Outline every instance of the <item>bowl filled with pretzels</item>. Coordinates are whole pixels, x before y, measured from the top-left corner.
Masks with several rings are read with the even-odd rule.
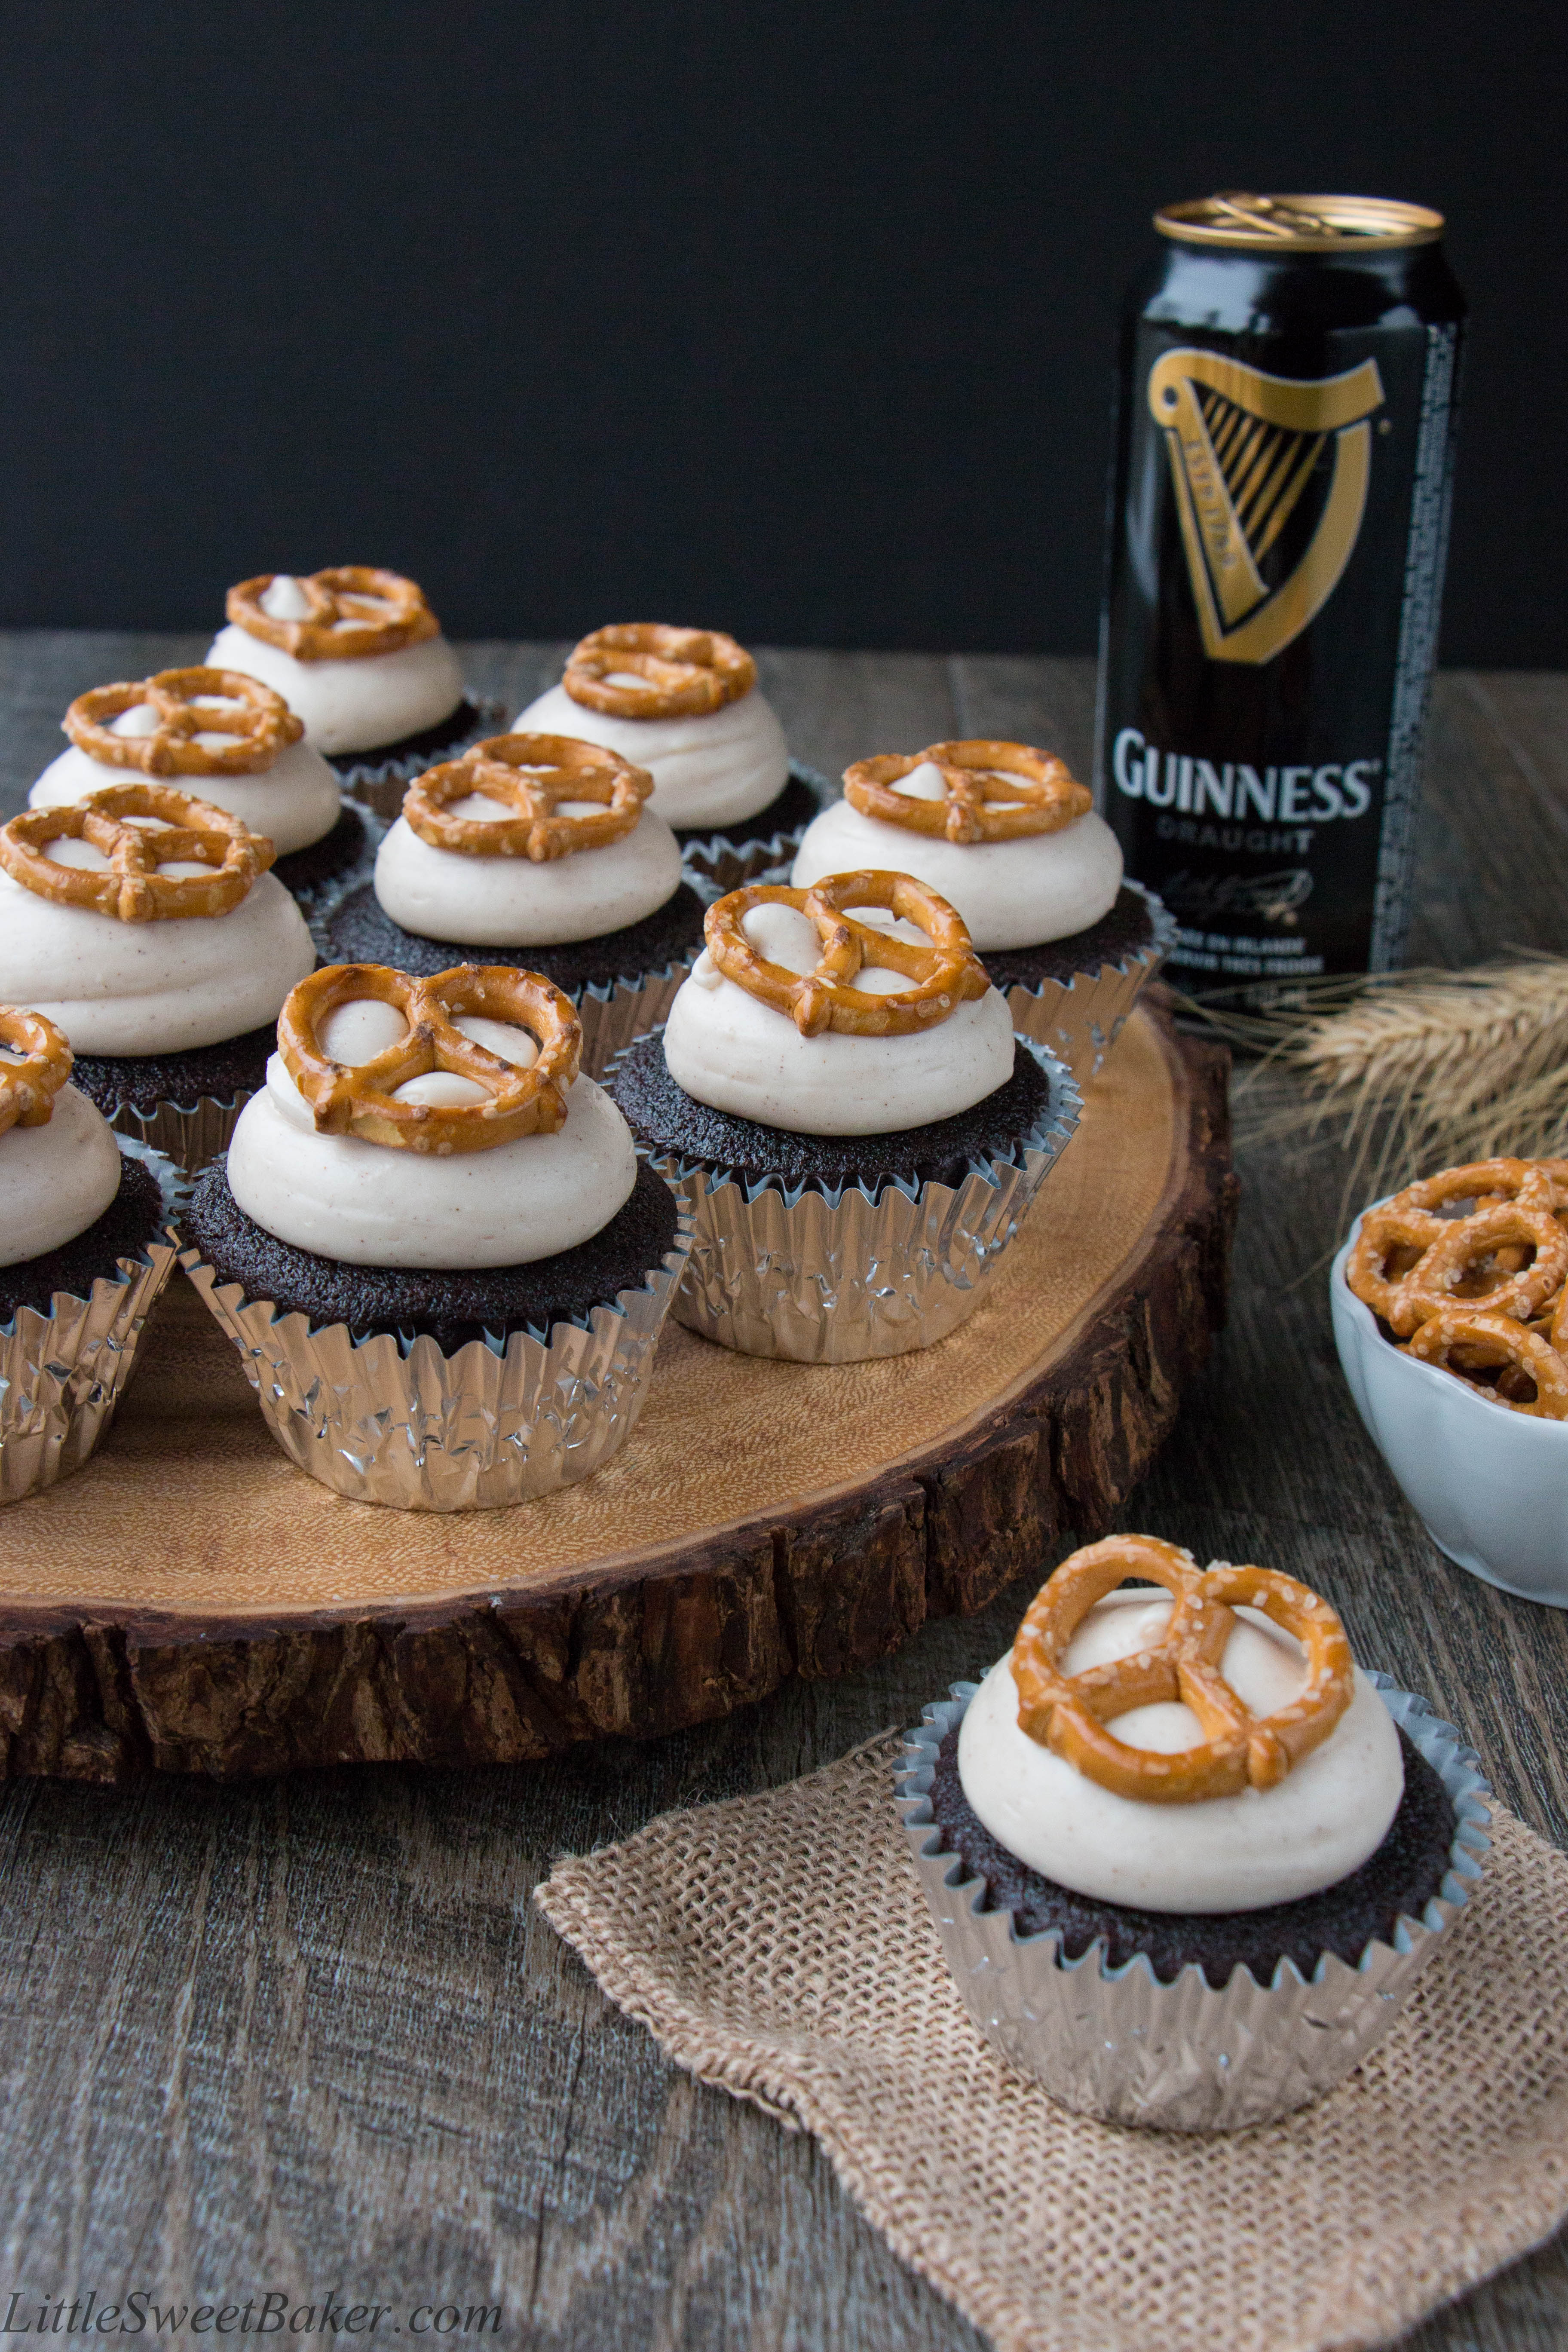
[[[1331,1268],[1331,1304],[1339,1358],[1363,1422],[1433,1539],[1448,1558],[1500,1589],[1553,1606],[1568,1606],[1568,1160],[1498,1158],[1447,1170],[1416,1181],[1363,1211]]]

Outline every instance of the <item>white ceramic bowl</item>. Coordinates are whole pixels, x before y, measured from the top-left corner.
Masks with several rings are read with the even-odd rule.
[[[1373,1312],[1348,1287],[1345,1265],[1362,1222],[1359,1218],[1331,1271],[1331,1311],[1340,1360],[1361,1417],[1433,1540],[1448,1558],[1495,1587],[1547,1605],[1568,1608],[1568,1424],[1514,1412],[1479,1394],[1455,1375],[1408,1356],[1381,1337]]]

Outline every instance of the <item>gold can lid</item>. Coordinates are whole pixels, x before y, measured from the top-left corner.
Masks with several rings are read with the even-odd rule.
[[[1250,251],[1321,252],[1410,247],[1436,241],[1444,231],[1444,215],[1428,207],[1391,199],[1334,194],[1260,194],[1246,192],[1230,192],[1165,205],[1152,216],[1160,235],[1183,243]]]

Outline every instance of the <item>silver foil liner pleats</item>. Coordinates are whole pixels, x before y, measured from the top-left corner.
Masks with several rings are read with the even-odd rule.
[[[171,1276],[179,1248],[171,1222],[153,1232],[135,1256],[122,1256],[93,1284],[86,1299],[65,1290],[54,1292],[48,1315],[19,1305],[8,1324],[0,1324],[0,1503],[10,1504],[52,1486],[82,1467],[108,1430],[136,1361],[150,1311]],[[180,1171],[167,1160],[134,1139],[118,1138],[121,1154],[143,1161],[158,1179],[164,1219],[174,1219],[187,1193]]]
[[[1164,1985],[1142,1954],[1111,1969],[1101,1937],[1077,1961],[1062,1959],[1058,1929],[1019,1937],[1009,1908],[986,1909],[986,1881],[970,1877],[936,1827],[930,1797],[938,1750],[979,1686],[957,1683],[952,1699],[926,1707],[922,1726],[905,1736],[905,1762],[895,1769],[896,1796],[915,1866],[959,1991],[975,2023],[1002,2054],[1066,2106],[1106,2121],[1176,2131],[1237,2130],[1278,2117],[1325,2094],[1381,2042],[1480,1875],[1489,1845],[1487,1790],[1473,1750],[1419,1698],[1372,1675],[1391,1715],[1442,1780],[1458,1817],[1448,1873],[1420,1918],[1400,1918],[1391,1944],[1370,1941],[1355,1968],[1326,1952],[1308,1981],[1284,1958],[1266,1987],[1240,1966],[1223,1990],[1213,1990],[1195,1963]]]
[[[1011,1154],[973,1162],[958,1186],[887,1181],[877,1187],[786,1185],[773,1178],[752,1189],[734,1171],[708,1162],[655,1156],[654,1162],[683,1199],[696,1221],[691,1257],[673,1310],[682,1324],[740,1352],[808,1362],[853,1361],[892,1356],[934,1344],[974,1310],[990,1274],[1077,1128],[1082,1099],[1069,1075],[1038,1046],[1030,1045],[1053,1076],[1049,1108]]]
[[[1102,1066],[1143,991],[1175,942],[1176,924],[1158,897],[1129,878],[1125,885],[1146,899],[1155,932],[1152,944],[1134,954],[1089,972],[1076,974],[1067,982],[1049,980],[1032,989],[1015,984],[1008,992],[1008,1004],[1016,1030],[1060,1057],[1080,1087],[1087,1089]]]
[[[226,1150],[240,1114],[254,1090],[247,1088],[226,1102],[205,1097],[188,1105],[161,1101],[150,1114],[122,1103],[109,1116],[108,1122],[118,1136],[126,1137],[168,1158],[187,1175],[194,1176]]]
[[[614,1057],[637,1039],[665,1023],[680,986],[689,976],[703,943],[698,940],[689,955],[654,971],[587,985],[574,1001],[583,1033],[582,1072],[596,1080],[603,1077]],[[526,960],[528,950],[506,950],[510,960]],[[472,956],[484,951],[467,950]]]
[[[193,1249],[180,1261],[237,1350],[272,1433],[296,1465],[353,1500],[406,1509],[446,1512],[496,1507],[527,1500],[589,1477],[616,1454],[632,1432],[645,1402],[658,1338],[690,1244],[691,1220],[681,1215],[675,1244],[646,1279],[578,1321],[554,1322],[545,1333],[512,1330],[502,1345],[477,1339],[447,1355],[430,1338],[379,1333],[357,1340],[342,1323],[313,1328],[301,1312],[278,1315],[271,1302],[247,1300],[238,1284],[223,1284]]]
[[[709,900],[763,877],[793,859],[805,831],[805,823],[778,831],[765,839],[732,840],[720,825],[711,835],[688,838],[681,843],[688,880]],[[790,759],[789,779],[805,784],[824,807],[835,797],[835,789],[827,778],[798,761]]]
[[[435,752],[424,751],[391,756],[372,751],[352,757],[338,754],[331,761],[339,776],[343,795],[389,823],[400,814],[405,793],[414,779],[432,767],[458,758],[474,743],[507,732],[510,706],[497,700],[468,696],[477,717],[468,729]]]

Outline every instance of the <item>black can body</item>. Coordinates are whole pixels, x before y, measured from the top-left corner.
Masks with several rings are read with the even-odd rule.
[[[1415,809],[1446,555],[1464,301],[1436,240],[1393,247],[1348,238],[1333,250],[1251,250],[1171,242],[1129,298],[1120,352],[1096,752],[1096,802],[1118,833],[1130,873],[1162,895],[1179,928],[1173,975],[1192,991],[1245,990],[1254,1000],[1306,977],[1394,969],[1403,959],[1410,912]]]

